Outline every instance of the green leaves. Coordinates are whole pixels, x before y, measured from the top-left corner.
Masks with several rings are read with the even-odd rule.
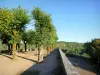
[[[35,38],[36,32],[32,30],[29,30],[25,32],[24,33],[22,37],[22,40],[27,42],[29,44],[35,44],[36,42],[36,36]]]
[[[100,63],[100,38],[98,39],[94,39],[90,42],[85,43],[84,46],[85,47],[84,52],[89,55],[92,59],[93,64],[98,67],[100,67],[97,65],[100,65],[99,61]]]
[[[19,6],[19,7],[11,9],[12,10],[5,8],[1,8],[0,11],[0,31],[1,33],[6,35],[9,36],[13,36],[14,39],[10,39],[9,42],[10,43],[19,42],[20,38],[19,40],[20,37],[18,36],[22,36],[20,35],[22,31],[23,32],[27,23],[29,23],[30,20],[26,10]]]
[[[15,37],[11,36],[9,41],[8,42],[8,43],[13,44],[14,42],[14,38]]]
[[[13,22],[14,29],[15,27],[17,30],[21,30],[24,26],[25,27],[26,24],[29,23],[30,20],[28,14],[27,16],[27,11],[21,7],[20,6],[17,8],[12,9],[12,13],[14,17]]]
[[[34,43],[41,45],[39,46],[43,45],[44,45],[44,46],[53,44],[57,41],[58,37],[57,38],[56,30],[53,24],[52,25],[52,20],[50,14],[47,14],[44,12],[39,8],[37,8],[33,9],[32,14],[33,20],[34,18],[35,26],[35,31],[30,30],[26,32],[25,33],[24,35],[23,32],[25,31],[25,27],[28,22],[29,24],[30,18],[27,13],[27,11],[23,8],[19,6],[19,7],[11,9],[3,8],[0,9],[0,31],[1,33],[6,35],[6,36],[11,38],[7,40],[9,40],[8,44],[9,43],[20,42],[21,39],[26,40],[29,44]],[[10,37],[13,36],[13,39]],[[23,33],[23,37],[22,35]]]
[[[90,42],[86,43],[85,42],[84,48],[85,46],[85,52],[93,58],[98,58],[96,59],[100,58],[100,39],[95,39]]]
[[[0,31],[4,33],[9,34],[10,32],[9,28],[10,29],[9,25],[12,23],[13,16],[9,9],[5,8],[1,8],[0,11]]]
[[[47,14],[44,12],[39,8],[35,8],[35,10],[34,8],[32,12],[33,18],[35,21],[35,23],[36,35],[37,39],[36,37],[38,44],[42,45],[46,45],[44,46],[49,45],[50,45],[56,42],[57,41],[57,37],[56,30],[52,23],[52,21],[49,14]]]

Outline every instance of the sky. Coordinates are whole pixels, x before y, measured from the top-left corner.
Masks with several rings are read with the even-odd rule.
[[[51,14],[51,16],[53,23],[56,28],[58,37],[59,39],[58,41],[76,42],[80,42],[82,43],[90,41],[92,39],[96,38],[100,38],[100,0],[0,0],[0,7],[2,7],[15,8],[19,6],[19,5],[26,9],[29,12],[27,13],[31,13],[32,9],[36,8],[34,7],[39,7],[44,11],[49,14]],[[31,25],[35,24],[31,21],[31,22],[32,23],[28,24],[27,29],[32,29],[35,27]]]

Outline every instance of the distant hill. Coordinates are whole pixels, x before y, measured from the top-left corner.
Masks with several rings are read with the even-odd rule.
[[[67,51],[67,53],[76,54],[74,55],[79,55],[79,54],[84,47],[83,48],[84,43],[72,42],[71,42],[60,41],[56,43],[56,47],[62,49],[66,49]]]

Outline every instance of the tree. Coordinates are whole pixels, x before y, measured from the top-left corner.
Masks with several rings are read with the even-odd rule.
[[[26,10],[19,6],[20,7],[12,9],[12,13],[14,17],[12,25],[13,39],[14,37],[13,48],[13,58],[15,58],[15,51],[17,39],[20,34],[20,32],[24,31],[26,24],[29,23],[30,20]]]
[[[92,58],[93,62],[97,67],[100,67],[100,43],[100,39],[93,39],[92,41],[84,44],[85,50],[84,52],[86,53]],[[99,66],[98,66],[98,65],[99,65]]]
[[[24,31],[22,35],[22,40],[24,44],[25,48],[25,53],[27,48],[27,43],[28,37],[26,31]]]
[[[9,54],[13,54],[11,53],[12,47],[12,42],[9,41],[12,39],[10,35],[2,34],[1,33],[0,39],[2,40],[2,44],[7,44],[8,48],[8,49]]]
[[[57,42],[58,38],[58,37],[56,33],[56,28],[52,25],[50,29],[50,32],[49,43],[51,46],[53,50],[53,45]]]
[[[25,29],[25,25],[30,22],[28,21],[30,20],[26,10],[19,6],[20,7],[14,8],[11,10],[6,9],[8,8],[1,8],[0,11],[0,29],[1,33],[11,36],[12,39],[9,41],[13,43],[13,58],[15,58],[15,56],[16,44],[18,40],[18,37],[23,30]]]
[[[25,31],[22,37],[23,42],[24,42],[25,47],[25,51],[26,53],[27,43],[30,47],[30,45],[35,44],[36,39],[35,41],[36,37],[35,36],[35,31],[33,30],[27,30],[29,31]]]
[[[1,34],[5,34],[10,35],[11,29],[10,31],[11,27],[8,26],[12,23],[13,18],[13,14],[11,12],[8,8],[1,8],[0,11],[0,32]]]
[[[1,39],[4,41],[2,42],[8,44],[8,49],[9,47],[10,48],[9,41],[12,39],[10,34],[13,33],[11,31],[11,27],[8,25],[11,25],[13,19],[13,15],[9,9],[7,8],[1,8],[0,11],[0,29]],[[10,50],[10,49],[9,49],[9,50]]]
[[[40,48],[43,43],[43,38],[44,40],[43,36],[44,37],[43,31],[45,24],[43,19],[45,14],[46,13],[42,12],[40,8],[36,8],[34,9],[33,9],[32,13],[34,21],[35,19],[35,23],[36,35],[36,40],[38,51],[38,62],[40,59]]]
[[[54,27],[53,25],[49,14],[47,14],[44,12],[39,8],[34,8],[36,9],[33,9],[32,13],[34,21],[35,21],[35,25],[36,35],[36,41],[38,48],[38,61],[39,61],[40,47],[42,46],[46,46],[51,44],[51,40],[52,42],[54,38],[53,33],[56,33],[56,30],[55,32],[53,31],[52,31]],[[57,36],[56,34],[55,36]]]

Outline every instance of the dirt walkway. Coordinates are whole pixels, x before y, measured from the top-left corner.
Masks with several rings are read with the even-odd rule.
[[[22,72],[27,69],[34,64],[35,64],[36,60],[37,60],[37,56],[34,56],[33,53],[35,52],[29,52],[24,54],[22,53],[17,53],[16,56],[17,54],[16,60],[12,60],[11,58],[12,57],[6,54],[1,54],[0,57],[0,75],[19,75],[20,72]]]

